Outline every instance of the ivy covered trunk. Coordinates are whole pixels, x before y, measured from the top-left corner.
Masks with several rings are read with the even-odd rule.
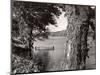
[[[33,32],[33,28],[34,27],[30,28],[30,31],[28,41],[29,39],[28,43],[29,55],[30,58],[33,59],[33,53],[32,55],[33,51],[33,35],[32,30]]]
[[[88,55],[87,40],[87,36],[89,28],[89,19],[87,15],[88,14],[87,10],[88,12],[88,7],[83,6],[79,7],[81,6],[71,6],[67,7],[66,5],[66,11],[67,9],[66,14],[67,18],[68,16],[68,25],[66,31],[67,34],[66,39],[67,37],[66,44],[66,54],[65,58],[66,56],[66,61],[68,66],[67,67],[68,70],[85,69],[85,66],[86,58]]]

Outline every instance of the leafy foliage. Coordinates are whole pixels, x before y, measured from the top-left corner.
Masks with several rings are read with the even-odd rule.
[[[23,37],[21,38],[28,42],[29,43],[36,38],[40,39],[41,36],[43,40],[43,38],[48,38],[49,32],[49,31],[46,26],[50,24],[54,25],[55,23],[56,25],[56,22],[54,18],[54,15],[58,16],[60,15],[60,11],[58,9],[55,4],[51,4],[43,3],[44,4],[38,3],[27,2],[19,1],[12,1],[12,37]]]
[[[47,39],[49,34],[49,31],[46,26],[50,24],[55,25],[56,23],[55,18],[54,20],[54,15],[59,16],[60,14],[60,12],[56,6],[56,4],[39,3],[26,2],[20,1],[14,1],[16,0],[12,1],[12,7],[11,5],[12,13],[12,29],[11,31],[12,35],[11,39],[12,37],[12,51],[14,55],[12,57],[12,71],[15,71],[15,73],[24,73],[37,72],[41,70],[43,70],[44,67],[41,67],[46,65],[41,65],[41,64],[45,64],[45,61],[41,59],[43,58],[41,56],[37,56],[36,59],[38,59],[38,64],[39,63],[41,63],[37,65],[33,63],[34,60],[35,61],[33,55],[35,54],[32,54],[33,44],[35,40],[36,39],[43,40],[44,38]],[[32,60],[33,58],[33,60],[32,63],[30,60]],[[46,55],[43,57],[47,56],[47,52]],[[38,67],[40,65],[39,69]],[[35,62],[36,63],[37,63],[37,61]],[[18,56],[15,56],[16,55]]]

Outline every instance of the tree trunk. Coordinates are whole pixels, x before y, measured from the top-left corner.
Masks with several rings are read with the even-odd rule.
[[[80,46],[79,44],[80,48],[78,51],[77,57],[78,55],[77,60],[78,63],[77,64],[78,68],[76,69],[85,69],[86,58],[88,55],[88,51],[89,49],[87,47],[87,38],[89,27],[89,25],[86,20],[85,23],[82,24],[80,28],[80,36],[79,34],[80,38],[80,44],[79,42]]]
[[[77,6],[77,8],[72,6],[68,7],[70,8],[68,12],[67,11],[68,17],[68,24],[66,32],[67,34],[66,39],[67,37],[66,44],[66,57],[65,55],[66,61],[68,66],[67,67],[68,70],[85,69],[85,66],[86,58],[88,54],[87,41],[87,37],[89,26],[89,19],[87,15],[87,13],[89,12],[85,11],[89,9],[87,7]],[[76,11],[77,10],[79,11]]]
[[[33,44],[32,40],[33,42],[32,36],[33,38],[32,34],[33,35],[32,33],[33,29],[31,28],[29,35],[29,43],[28,50],[29,48],[29,53],[28,53],[30,58],[32,59],[33,58],[32,55]]]

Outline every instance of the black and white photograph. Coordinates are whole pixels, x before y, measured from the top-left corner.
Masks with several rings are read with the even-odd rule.
[[[23,1],[15,0],[11,0],[11,74],[29,74],[38,73],[51,72],[70,71],[89,70],[96,69],[96,6],[94,5],[89,5],[73,4],[55,3],[43,2]]]

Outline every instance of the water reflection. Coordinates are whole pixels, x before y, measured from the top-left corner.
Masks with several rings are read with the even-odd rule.
[[[42,50],[38,51],[38,52],[34,54],[34,61],[36,64],[37,66],[38,64],[38,70],[39,68],[40,72],[46,71],[48,64],[50,60],[49,52],[45,50]]]
[[[65,48],[65,44],[64,46],[65,42],[65,39],[66,41],[65,37],[52,37],[44,41],[38,41],[34,44],[37,46],[47,46],[47,45],[51,47],[52,44],[54,46],[54,50],[38,50],[35,54],[35,58],[34,58],[36,63],[41,67],[38,68],[42,71],[40,72],[47,71],[52,71],[65,70],[64,67],[64,60],[65,56],[64,58],[65,54],[64,52]]]

